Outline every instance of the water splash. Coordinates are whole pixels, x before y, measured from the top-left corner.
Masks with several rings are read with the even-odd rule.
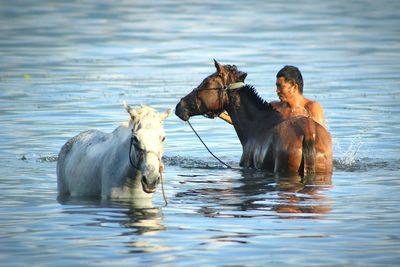
[[[164,164],[172,166],[178,166],[184,168],[189,168],[208,169],[226,169],[226,167],[217,162],[213,159],[203,159],[190,157],[172,156],[164,156],[163,158]],[[236,162],[229,162],[227,163],[231,165],[237,167],[238,163]]]
[[[343,152],[343,150],[338,143],[335,145],[335,149],[338,154],[342,156],[338,157],[340,158],[334,159],[334,165],[336,168],[348,170],[358,169],[360,161],[361,160],[357,158],[357,155],[359,151],[362,144],[362,136],[360,133],[360,135],[353,139],[351,141],[348,147]]]
[[[343,157],[341,160],[342,163],[348,165],[353,165],[356,161],[356,156],[361,146],[361,138],[356,139],[358,140],[352,140],[348,148],[345,152]]]
[[[21,156],[20,154],[19,160],[26,161],[33,160],[31,159],[38,161],[36,162],[42,163],[49,162],[49,163],[53,162],[57,162],[58,157],[57,155],[53,155],[39,156],[35,155],[35,154],[31,156],[25,155],[27,154],[22,154]]]
[[[46,156],[39,157],[38,161],[42,163],[45,162],[57,162],[58,158],[58,156],[50,155]]]
[[[226,169],[226,168],[211,158],[210,160],[190,157],[172,156],[164,156],[163,159],[164,164],[168,166],[178,166],[184,168],[189,168],[210,169]],[[30,160],[34,160],[40,163],[53,162],[57,162],[59,156],[50,154],[48,155],[35,155],[29,156],[24,154],[19,157],[19,160],[27,161]],[[236,167],[237,163],[235,162],[230,162],[228,163]]]

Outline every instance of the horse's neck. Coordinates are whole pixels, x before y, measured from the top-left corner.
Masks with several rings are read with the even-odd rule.
[[[125,150],[129,150],[130,139],[132,135],[132,127],[131,123],[125,123],[127,124],[123,124],[116,128],[112,134],[112,138],[115,143],[113,148],[123,151]]]
[[[233,125],[242,144],[243,145],[251,138],[258,134],[262,129],[271,128],[278,123],[282,121],[281,115],[277,112],[266,102],[259,97],[252,89],[248,89],[247,86],[236,90],[228,91],[228,102],[225,108],[232,120]]]

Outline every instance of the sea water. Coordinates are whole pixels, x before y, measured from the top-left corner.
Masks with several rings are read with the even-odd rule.
[[[111,266],[397,266],[400,262],[399,211],[400,135],[400,52],[400,2],[387,0],[379,1],[202,1],[29,1],[18,0],[0,2],[0,265],[7,266]],[[161,111],[171,108],[207,76],[214,72],[213,58],[224,64],[235,64],[248,74],[246,82],[255,86],[265,100],[277,100],[275,92],[275,74],[286,64],[298,66],[304,75],[304,96],[321,102],[334,145],[334,171],[331,182],[311,183],[251,170],[228,170],[211,157],[187,125],[173,115],[165,121],[166,139],[164,163],[165,187],[169,205],[164,207],[160,187],[150,204],[92,199],[57,199],[56,160],[60,148],[69,138],[89,128],[110,132],[129,118],[121,103],[125,100],[131,105],[148,104]],[[233,166],[238,166],[241,153],[241,146],[232,127],[218,119],[212,120],[201,117],[190,119],[193,125],[214,153]]]

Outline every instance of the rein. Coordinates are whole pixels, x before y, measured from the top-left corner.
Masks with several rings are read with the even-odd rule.
[[[204,146],[211,155],[216,159],[223,165],[230,169],[235,169],[220,159],[214,154],[211,151],[208,147],[204,142],[197,132],[195,130],[191,124],[190,121],[187,121],[192,130]]]
[[[164,189],[164,180],[162,172],[163,172],[163,165],[161,159],[156,152],[152,151],[147,151],[141,148],[135,144],[133,144],[134,139],[133,132],[133,128],[132,131],[132,135],[130,140],[129,153],[129,161],[131,165],[134,169],[139,170],[138,166],[140,161],[139,160],[137,165],[136,165],[133,163],[131,155],[132,147],[133,146],[138,150],[141,152],[141,160],[142,158],[144,153],[152,153],[156,155],[158,157],[160,165],[159,166],[159,170],[161,183],[163,198],[166,206],[168,205],[168,201],[167,201]]]

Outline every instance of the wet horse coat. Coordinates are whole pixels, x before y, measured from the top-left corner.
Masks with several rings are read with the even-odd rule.
[[[59,153],[57,165],[57,178],[59,195],[84,196],[100,196],[104,198],[146,198],[151,197],[159,182],[162,167],[163,143],[165,136],[163,125],[163,121],[169,113],[160,114],[150,107],[144,106],[137,110],[125,106],[131,117],[130,121],[118,127],[111,133],[105,133],[95,130],[85,131],[67,141]]]
[[[237,70],[236,66],[224,65],[215,62],[217,72],[209,76],[196,88],[177,104],[175,114],[183,120],[188,120],[191,116],[202,115],[215,116],[226,109],[232,120],[233,125],[242,145],[243,153],[240,162],[241,166],[266,170],[277,173],[298,173],[302,174],[323,173],[332,173],[332,150],[331,137],[325,128],[310,118],[306,117],[296,117],[285,120],[271,105],[260,97],[253,87],[244,84],[244,80],[247,74]]]

